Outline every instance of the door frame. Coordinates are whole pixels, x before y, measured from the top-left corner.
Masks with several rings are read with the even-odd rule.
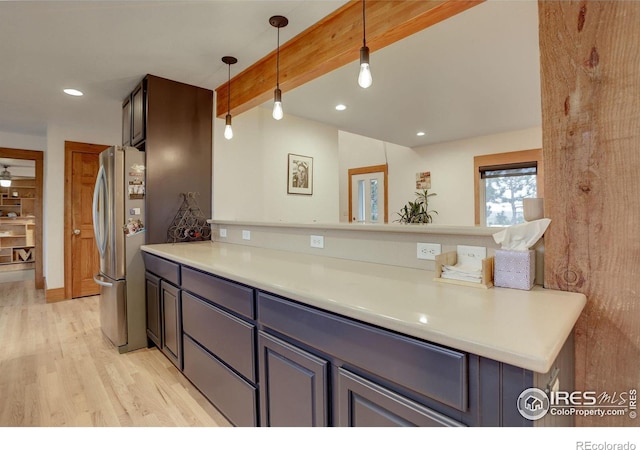
[[[35,224],[36,228],[34,237],[35,241],[35,285],[36,289],[44,289],[45,285],[43,270],[43,185],[44,171],[43,167],[44,161],[44,155],[43,151],[33,150],[28,150],[0,147],[0,157],[7,158],[29,160],[35,161]]]
[[[360,175],[369,173],[384,172],[384,223],[388,224],[388,164],[371,166],[348,169],[348,189],[349,221],[351,223],[353,218],[352,211],[352,179],[353,175]]]
[[[98,154],[112,146],[108,145],[93,144],[70,141],[65,141],[65,161],[64,214],[64,299],[72,299],[72,270],[73,266],[72,253],[73,224],[72,209],[72,183],[73,153],[87,153]]]

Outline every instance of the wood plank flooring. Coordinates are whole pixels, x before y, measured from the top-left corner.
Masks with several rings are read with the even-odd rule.
[[[231,426],[228,422],[176,368],[155,347],[122,354],[104,337],[100,329],[98,296],[88,297],[49,304],[45,303],[44,292],[35,290],[33,280],[0,283],[0,426],[18,427],[99,426],[132,427],[156,426],[169,427],[200,426],[204,427]]]

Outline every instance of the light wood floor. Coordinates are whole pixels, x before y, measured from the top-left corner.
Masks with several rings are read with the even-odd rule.
[[[139,350],[121,355],[102,334],[99,321],[98,297],[89,297],[50,304],[45,303],[43,291],[35,291],[33,280],[0,283],[0,426],[19,427],[30,426],[115,426],[119,427],[164,426],[230,426],[228,422],[156,348]]]

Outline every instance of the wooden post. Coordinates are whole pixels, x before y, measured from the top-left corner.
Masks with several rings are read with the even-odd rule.
[[[637,37],[640,26],[640,1],[551,1],[539,0],[544,165],[546,169],[545,186],[545,213],[553,221],[545,237],[545,285],[550,288],[581,292],[587,295],[587,305],[576,327],[576,390],[611,394],[640,389],[640,50]],[[628,413],[623,416],[576,418],[577,426],[640,426],[640,418],[633,419]]]

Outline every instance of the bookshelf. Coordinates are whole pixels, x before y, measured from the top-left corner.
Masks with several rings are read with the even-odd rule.
[[[34,267],[35,255],[34,247],[35,243],[34,235],[35,231],[35,179],[18,179],[12,181],[11,187],[0,187],[0,269],[8,270],[30,268]]]

